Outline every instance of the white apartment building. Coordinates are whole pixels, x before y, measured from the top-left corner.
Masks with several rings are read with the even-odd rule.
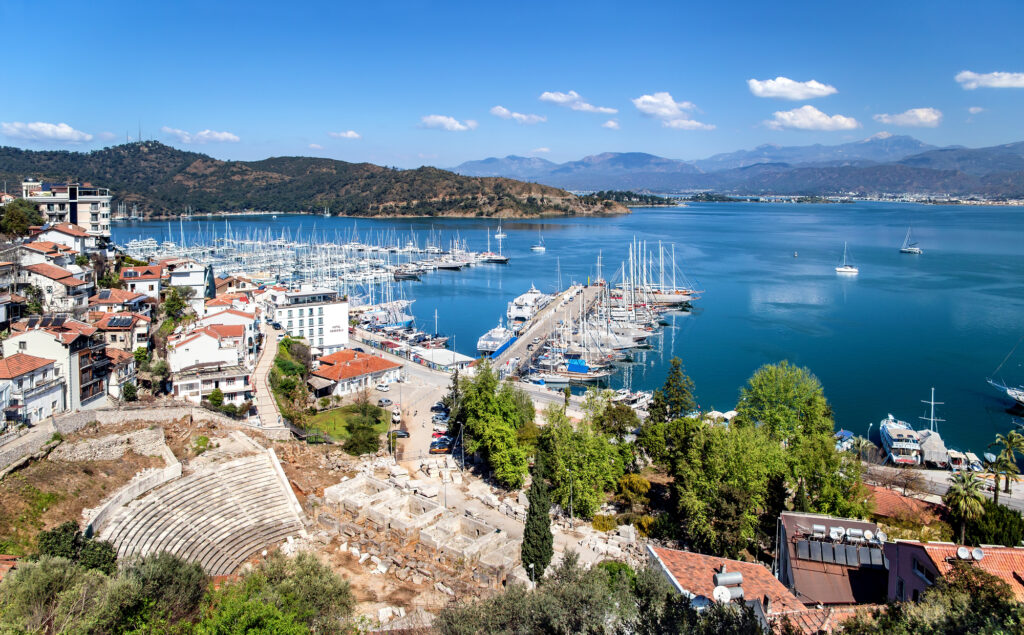
[[[89,235],[107,240],[110,238],[111,193],[107,188],[94,187],[87,183],[44,183],[32,178],[26,178],[22,183],[22,197],[35,205],[49,224],[70,223],[83,227]]]
[[[0,382],[8,386],[8,402],[5,407],[5,414],[8,419],[33,424],[65,410],[65,382],[55,364],[55,360],[35,356],[23,353],[17,353],[0,359]]]
[[[212,267],[208,264],[202,264],[190,259],[169,259],[159,262],[168,273],[167,285],[173,287],[187,287],[193,289],[195,298],[213,298],[216,292]]]
[[[349,341],[349,305],[346,297],[334,291],[314,288],[309,285],[304,285],[298,290],[284,291],[272,290],[267,293],[267,314],[287,331],[289,336],[304,338],[310,346],[318,349],[323,354],[329,354],[346,348]]]

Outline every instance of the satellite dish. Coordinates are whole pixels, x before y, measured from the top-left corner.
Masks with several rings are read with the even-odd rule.
[[[874,538],[874,532],[869,529],[864,531],[864,536],[865,540],[870,541]]]
[[[960,546],[962,547],[958,547],[956,553],[958,558],[962,560],[967,560],[971,559],[971,554],[969,549],[964,546]]]
[[[972,552],[972,556],[975,561],[981,561],[984,557],[984,551],[980,548],[974,548]]]
[[[876,537],[879,542],[886,542],[887,538],[887,534],[883,531],[879,530],[876,534]]]
[[[730,602],[731,598],[731,592],[727,587],[723,586],[716,586],[713,591],[713,599],[718,603],[722,604]]]

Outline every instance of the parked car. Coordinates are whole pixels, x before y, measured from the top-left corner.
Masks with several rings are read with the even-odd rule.
[[[447,414],[443,413],[438,413],[432,416],[432,423],[447,423],[449,418]]]
[[[451,452],[450,448],[446,446],[434,446],[432,445],[429,450],[429,454],[447,454]]]
[[[381,398],[380,400],[379,398],[377,405],[382,408],[391,406],[394,403],[388,398]]]
[[[440,413],[444,413],[449,412],[447,408],[442,402],[438,401],[433,404],[430,408],[430,412]]]
[[[380,383],[376,385],[376,390],[380,392],[387,392],[391,389],[387,383]]]
[[[388,434],[395,438],[410,438],[410,433],[405,430],[393,430]]]
[[[444,438],[447,436],[445,432],[437,431],[436,431],[432,434],[432,438],[435,440],[439,439]]]

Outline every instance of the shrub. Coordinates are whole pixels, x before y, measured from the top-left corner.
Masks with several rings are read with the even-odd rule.
[[[63,558],[86,569],[94,569],[109,575],[116,571],[116,552],[110,543],[85,538],[74,521],[68,521],[53,529],[41,532],[35,536],[39,557],[48,557]]]
[[[231,417],[236,417],[238,413],[238,408],[233,404],[229,403],[221,406],[219,409],[221,412]]]
[[[220,388],[215,388],[208,397],[208,401],[216,408],[220,408],[224,402],[224,397],[223,393]]]
[[[592,525],[595,530],[606,532],[611,531],[617,528],[618,524],[614,515],[605,515],[595,514],[592,521]]]
[[[122,391],[122,395],[125,401],[132,402],[137,400],[137,389],[134,383],[129,382],[123,386]]]
[[[206,451],[209,448],[210,440],[206,435],[200,435],[193,441],[192,448],[196,455],[199,455]]]

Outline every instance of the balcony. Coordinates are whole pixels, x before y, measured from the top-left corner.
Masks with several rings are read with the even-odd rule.
[[[55,386],[59,385],[64,381],[60,376],[53,379],[41,382],[37,382],[35,386],[19,389],[15,387],[12,391],[12,400],[16,400],[24,404],[31,399],[51,389]]]

